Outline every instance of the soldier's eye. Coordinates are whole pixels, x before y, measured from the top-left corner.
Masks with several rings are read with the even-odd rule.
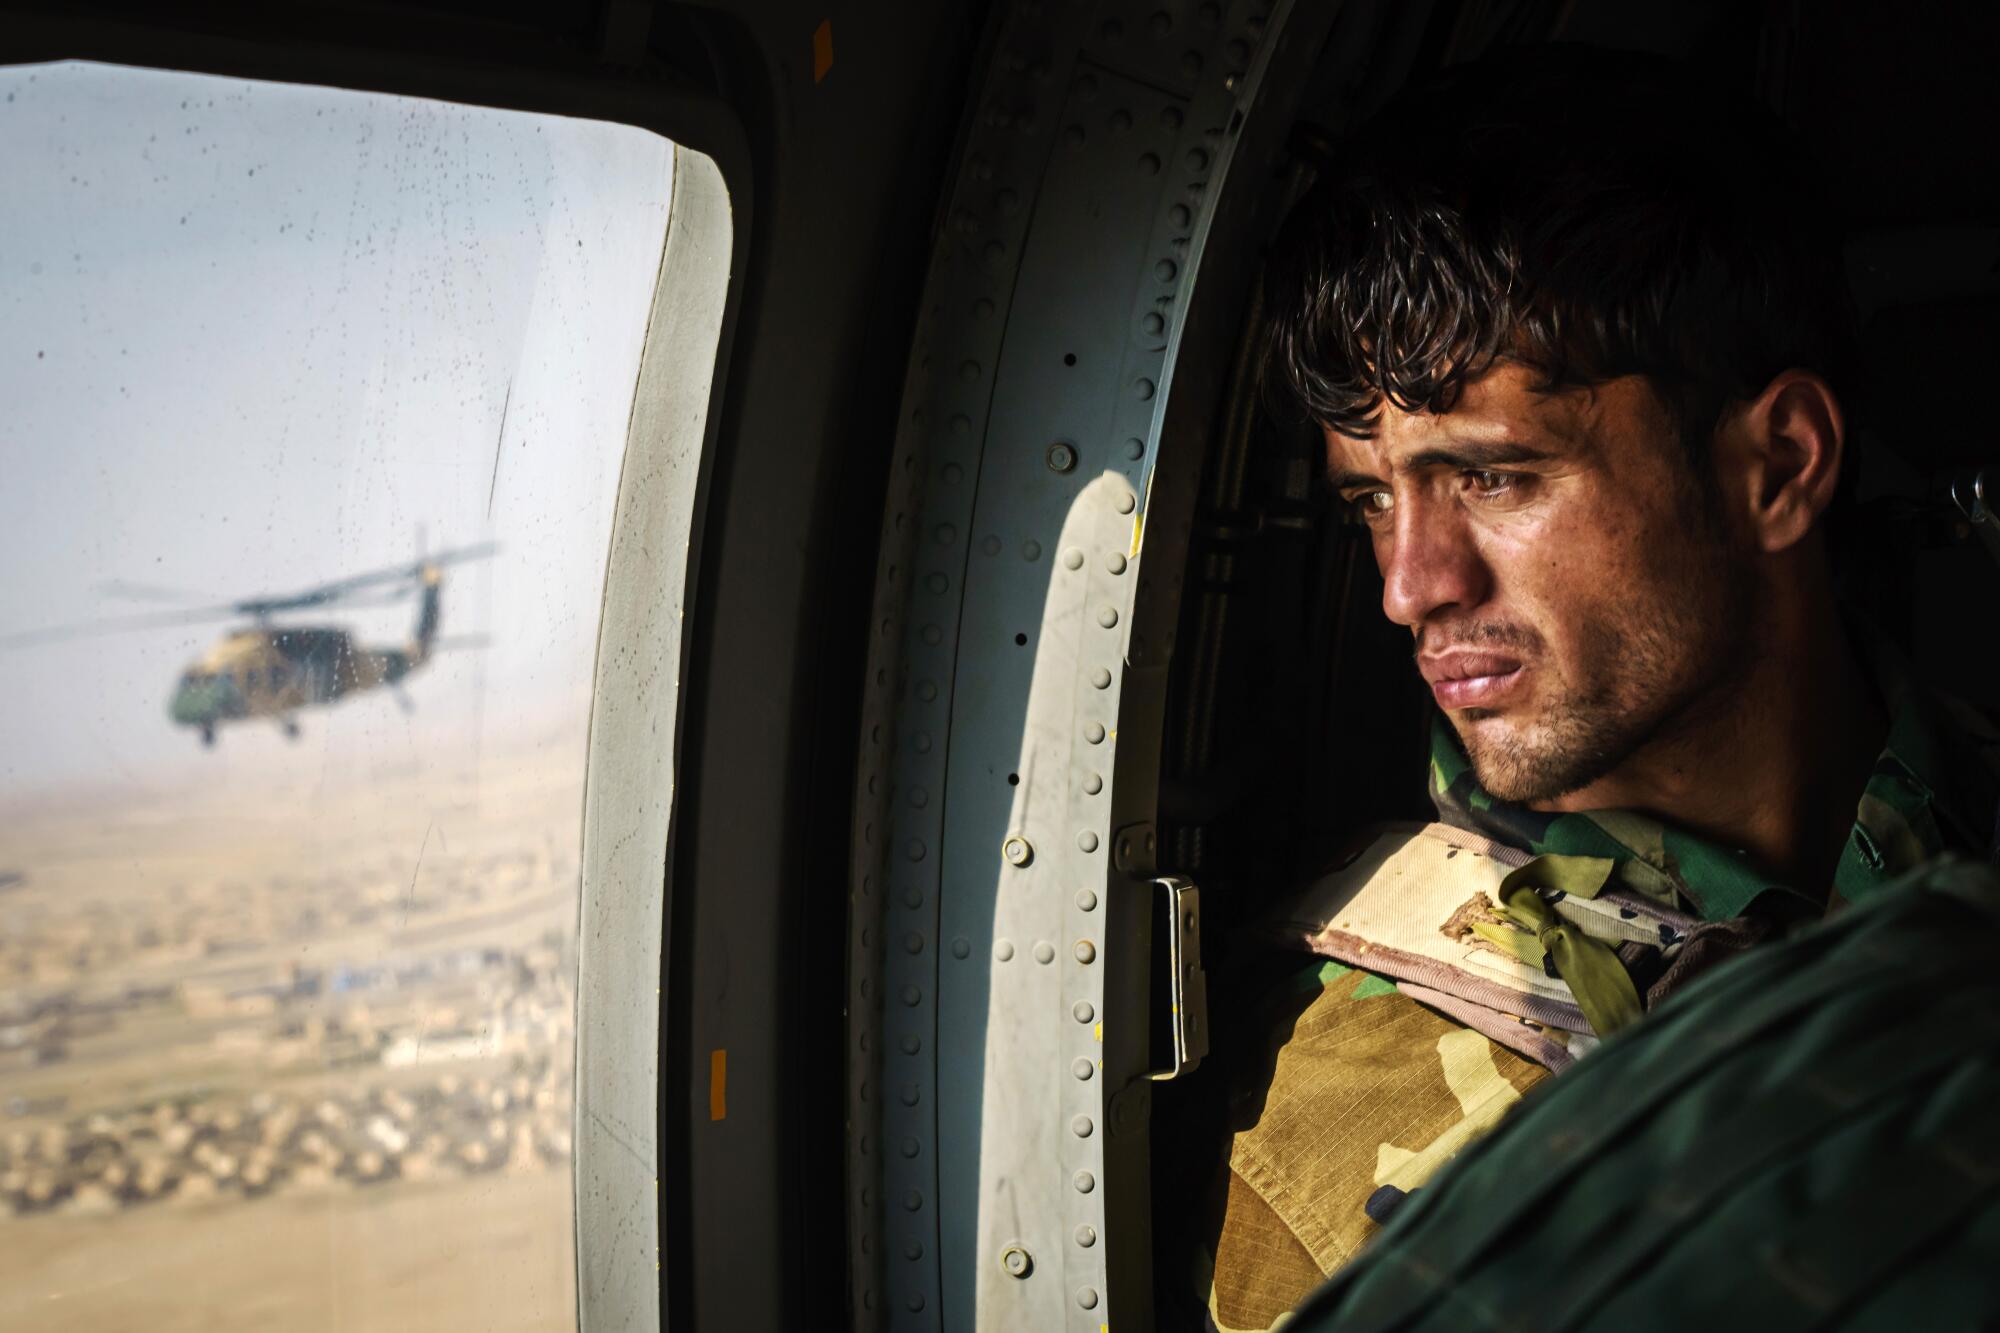
[[[1393,506],[1393,499],[1387,490],[1376,490],[1349,497],[1347,504],[1350,516],[1356,521],[1369,522],[1387,514]]]
[[[1460,474],[1468,489],[1477,497],[1483,500],[1512,500],[1522,498],[1528,478],[1512,473],[1481,470],[1469,470]]]

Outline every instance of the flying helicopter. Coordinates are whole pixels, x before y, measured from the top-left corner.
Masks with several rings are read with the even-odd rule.
[[[196,729],[203,745],[212,747],[222,724],[272,718],[289,739],[299,737],[298,710],[332,704],[352,694],[378,688],[395,688],[443,646],[438,636],[444,567],[493,555],[497,545],[486,543],[424,556],[411,563],[370,571],[284,594],[252,596],[226,603],[53,627],[0,638],[0,646],[20,647],[75,638],[247,616],[252,623],[227,631],[180,673],[166,711],[175,724]],[[406,600],[414,591],[420,598],[409,642],[399,646],[364,647],[348,630],[336,626],[276,623],[272,617],[309,608],[384,605]],[[112,584],[106,590],[125,595],[156,596],[158,591],[138,585]],[[397,696],[407,710],[410,701],[397,689]],[[476,646],[475,639],[451,646]]]

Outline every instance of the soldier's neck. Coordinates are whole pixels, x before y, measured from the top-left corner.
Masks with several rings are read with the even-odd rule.
[[[1722,846],[1740,851],[1765,873],[1810,892],[1826,892],[1855,817],[1857,802],[1886,735],[1888,718],[1840,620],[1831,593],[1809,599],[1792,619],[1765,619],[1758,643],[1724,695],[1690,711],[1679,727],[1663,732],[1607,777],[1541,807],[1553,810],[1625,809],[1644,812]]]

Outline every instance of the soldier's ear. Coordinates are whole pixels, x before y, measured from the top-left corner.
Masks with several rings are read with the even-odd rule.
[[[1793,368],[1776,375],[1756,397],[1726,412],[1713,443],[1726,497],[1762,552],[1774,554],[1790,549],[1805,539],[1835,496],[1844,459],[1845,427],[1843,411],[1830,386],[1818,374]]]

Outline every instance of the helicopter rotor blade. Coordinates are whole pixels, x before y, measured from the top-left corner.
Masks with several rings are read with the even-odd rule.
[[[408,584],[421,578],[425,569],[489,557],[499,550],[497,543],[488,542],[441,552],[417,561],[348,577],[312,587],[290,595],[246,599],[236,604],[236,609],[243,614],[263,616],[277,612],[346,601],[358,592],[387,585]]]
[[[11,650],[65,641],[159,628],[169,628],[231,618],[239,613],[231,605],[116,617],[0,634],[0,650]]]

